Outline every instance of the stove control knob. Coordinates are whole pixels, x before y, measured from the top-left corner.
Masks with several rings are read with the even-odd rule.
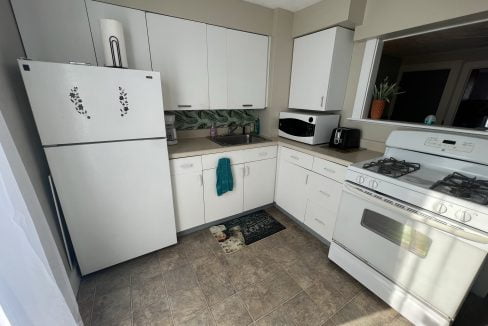
[[[369,185],[372,189],[376,189],[378,186],[378,182],[375,180],[371,180],[369,183]]]
[[[472,217],[471,213],[467,211],[463,210],[458,210],[456,213],[456,217],[462,222],[467,222],[471,221]]]
[[[447,206],[443,203],[438,203],[435,208],[435,209],[439,214],[443,214],[447,212]]]
[[[357,177],[356,180],[359,184],[363,184],[365,180],[365,177],[360,175],[360,176]]]

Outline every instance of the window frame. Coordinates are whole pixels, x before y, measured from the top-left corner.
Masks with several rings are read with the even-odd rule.
[[[412,33],[408,33],[389,38],[384,36],[369,39],[365,41],[364,51],[352,113],[351,117],[346,120],[378,124],[425,129],[441,130],[445,131],[479,135],[488,135],[488,131],[448,126],[434,125],[429,126],[424,124],[386,120],[376,120],[368,118],[374,86],[381,58],[384,42],[397,39],[428,33],[451,28],[488,21],[488,19],[484,19],[432,29],[427,29],[423,31]],[[447,120],[453,111],[452,105],[445,110],[445,117]],[[459,96],[458,92],[463,93],[456,88],[452,95],[454,101]],[[463,71],[460,71],[460,67],[453,67],[457,71],[457,75],[463,78]]]

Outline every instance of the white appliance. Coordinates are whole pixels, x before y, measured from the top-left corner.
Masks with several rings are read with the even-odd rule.
[[[79,65],[20,60],[19,64],[35,120],[46,155],[82,274],[87,274],[176,243],[176,233],[163,111],[159,72],[152,72]]]
[[[175,124],[176,115],[174,114],[175,113],[171,114],[166,113],[164,116],[165,120],[165,124],[167,141],[168,145],[176,145],[178,142],[177,138],[177,134]]]
[[[291,139],[297,141],[313,145],[327,143],[330,141],[331,135],[333,130],[338,127],[340,115],[336,114],[315,113],[280,112],[279,121],[279,136]]]
[[[348,168],[329,256],[335,262],[416,325],[448,325],[453,321],[485,258],[488,248],[488,139],[483,139],[450,134],[410,131],[393,131],[387,141],[384,157],[355,164]]]

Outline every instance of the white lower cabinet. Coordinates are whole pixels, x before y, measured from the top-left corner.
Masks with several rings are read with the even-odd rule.
[[[176,225],[177,232],[183,231],[201,225],[205,224],[204,211],[204,200],[203,189],[202,172],[197,173],[174,175],[172,177]]]
[[[342,191],[342,182],[346,167],[296,151],[290,148],[280,147],[276,185],[275,203],[295,218],[302,222],[326,240],[331,241],[337,212]]]
[[[323,176],[311,172],[309,179],[308,188],[308,202],[305,215],[304,223],[321,236],[330,242],[332,238],[336,215],[339,203],[340,196],[342,189],[342,184]]]
[[[276,164],[276,158],[258,161],[245,163],[244,190],[244,209],[245,211],[269,204],[273,203],[275,186]]]
[[[276,184],[275,201],[280,207],[299,220],[303,222],[305,215],[307,203],[307,184],[310,172],[310,171],[281,159],[278,165],[277,179]]]
[[[171,168],[177,232],[186,230],[273,203],[273,201],[291,215],[306,225],[326,240],[331,241],[342,189],[342,182],[346,167],[288,148],[280,147],[278,162],[276,145],[257,148],[204,155],[171,160]],[[217,181],[216,168],[220,158],[230,158],[234,183],[233,190],[220,196],[217,195],[216,185]]]
[[[175,213],[176,225],[177,232],[187,230],[197,226],[205,224],[204,211],[204,197],[203,178],[201,162],[201,156],[193,157],[180,159],[170,160],[170,166],[171,172]]]
[[[216,169],[203,170],[204,195],[205,211],[205,222],[207,223],[243,212],[243,177],[245,170],[244,164],[237,164],[232,166],[232,171],[234,182],[233,190],[220,196],[217,195],[216,186],[217,179],[216,176]]]

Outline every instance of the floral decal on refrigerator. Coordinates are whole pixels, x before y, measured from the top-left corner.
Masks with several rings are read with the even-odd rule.
[[[123,88],[119,86],[118,88],[119,92],[119,101],[122,107],[120,108],[121,116],[123,117],[128,114],[129,109],[129,105],[127,95],[127,93],[124,88]]]
[[[70,91],[69,96],[70,100],[74,105],[75,110],[81,115],[85,116],[88,119],[92,118],[91,117],[88,113],[79,94],[78,87],[74,86]]]

